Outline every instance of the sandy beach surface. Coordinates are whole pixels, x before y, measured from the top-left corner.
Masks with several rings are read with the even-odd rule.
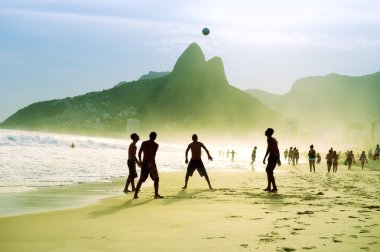
[[[138,200],[132,200],[132,194],[122,194],[124,180],[114,181],[110,187],[120,189],[117,195],[73,209],[58,210],[0,218],[0,251],[380,251],[380,161],[363,171],[357,165],[352,171],[348,171],[346,166],[339,166],[337,174],[326,174],[325,164],[317,165],[317,173],[310,175],[308,165],[304,164],[293,167],[286,165],[280,167],[275,175],[279,190],[279,193],[268,193],[261,190],[266,187],[266,174],[262,172],[248,171],[212,171],[208,173],[215,191],[208,190],[205,180],[196,173],[190,178],[188,190],[180,190],[184,182],[184,173],[160,173],[160,193],[166,198],[158,200],[153,199],[153,188],[149,186],[143,187]]]

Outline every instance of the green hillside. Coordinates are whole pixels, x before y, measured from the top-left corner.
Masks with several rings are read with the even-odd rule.
[[[258,90],[248,90],[249,93],[274,110],[279,112],[285,115],[289,118],[294,118],[301,122],[311,125],[318,126],[326,125],[326,127],[338,124],[347,124],[353,122],[357,122],[367,124],[376,118],[380,118],[380,72],[372,74],[358,77],[344,76],[336,74],[331,74],[321,77],[309,77],[301,79],[295,82],[291,90],[287,93],[283,95],[274,95]]]
[[[127,119],[134,118],[139,119],[141,123],[141,131],[157,130],[163,133],[201,131],[212,133],[231,132],[243,133],[278,124],[281,119],[279,115],[248,94],[230,85],[225,76],[223,64],[220,58],[216,57],[206,61],[202,51],[197,44],[193,43],[185,51],[178,60],[171,73],[160,78],[141,80],[125,83],[104,91],[94,92],[71,98],[34,103],[18,111],[3,122],[0,127],[9,128],[94,134],[111,134],[126,133]]]

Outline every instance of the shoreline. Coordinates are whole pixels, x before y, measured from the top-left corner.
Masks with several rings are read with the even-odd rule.
[[[380,215],[380,173],[376,171],[362,171],[358,169],[351,171],[338,170],[338,174],[326,174],[324,165],[317,166],[318,172],[310,175],[307,164],[294,167],[284,165],[279,169],[289,171],[275,173],[279,193],[269,193],[261,191],[266,185],[266,174],[262,172],[241,171],[231,172],[209,171],[209,175],[214,191],[208,190],[206,181],[196,173],[189,181],[188,189],[181,190],[184,180],[184,173],[160,173],[160,193],[166,198],[157,200],[153,200],[153,188],[147,186],[143,188],[137,200],[132,199],[132,194],[121,194],[125,181],[121,180],[114,183],[119,195],[111,196],[86,205],[82,207],[5,217],[0,217],[0,251],[122,251],[179,251],[210,251],[302,251],[306,250],[319,251],[377,251],[380,247],[380,226],[378,222]],[[380,162],[375,167],[380,168]]]
[[[108,198],[126,195],[123,191],[124,186],[127,176],[123,177],[116,177],[106,182],[77,183],[68,185],[58,186],[41,187],[34,190],[16,193],[8,193],[0,194],[0,200],[2,204],[0,207],[0,218],[12,217],[16,216],[53,211],[74,209],[88,206]],[[260,173],[265,176],[262,164],[258,164],[259,170],[237,168],[219,169],[207,169],[209,173],[219,173],[223,174],[236,173]],[[301,163],[295,166],[290,165],[286,163],[280,167],[276,167],[275,175],[281,175],[281,173],[291,173],[295,171],[301,172],[308,171],[309,167],[307,163]],[[365,167],[364,171],[380,171],[380,162],[376,163],[372,161]],[[323,163],[316,166],[317,174],[327,173],[327,165]],[[176,174],[185,177],[186,170],[182,171],[170,171],[160,172],[160,175],[165,174]],[[149,187],[153,187],[153,182],[149,178],[142,186],[142,188]],[[352,166],[353,170],[348,172],[361,172],[360,164]],[[338,168],[338,173],[333,176],[338,176],[342,169],[347,170],[347,166],[342,163]],[[137,183],[138,179],[137,177],[134,182]],[[181,189],[181,183],[177,187]],[[195,172],[195,177],[199,175]],[[161,187],[166,185],[164,183]]]

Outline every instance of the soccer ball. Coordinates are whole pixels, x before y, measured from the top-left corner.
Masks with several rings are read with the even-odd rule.
[[[203,28],[202,30],[202,34],[206,36],[210,33],[210,30],[207,28]]]

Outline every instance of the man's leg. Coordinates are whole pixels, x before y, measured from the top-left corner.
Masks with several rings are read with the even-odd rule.
[[[271,192],[277,192],[278,190],[276,185],[274,175],[272,170],[272,173],[270,175],[270,179],[272,184],[272,188]]]
[[[128,188],[131,181],[131,177],[129,175],[126,181],[126,184],[124,190],[125,193],[129,192]]]
[[[209,189],[212,190],[213,189],[210,183],[209,177],[208,176],[206,172],[205,177],[205,178],[209,186]]]
[[[186,189],[188,184],[189,176],[189,174],[186,174],[185,180],[185,184],[183,188],[181,189]]]
[[[138,197],[138,193],[140,189],[143,182],[141,179],[142,178],[140,178],[135,189],[134,195],[134,199],[137,199]]]
[[[271,186],[271,181],[270,176],[268,171],[268,167],[266,170],[267,176],[267,184],[268,184],[266,188],[265,187],[264,191],[270,191],[271,189],[270,184]]]

